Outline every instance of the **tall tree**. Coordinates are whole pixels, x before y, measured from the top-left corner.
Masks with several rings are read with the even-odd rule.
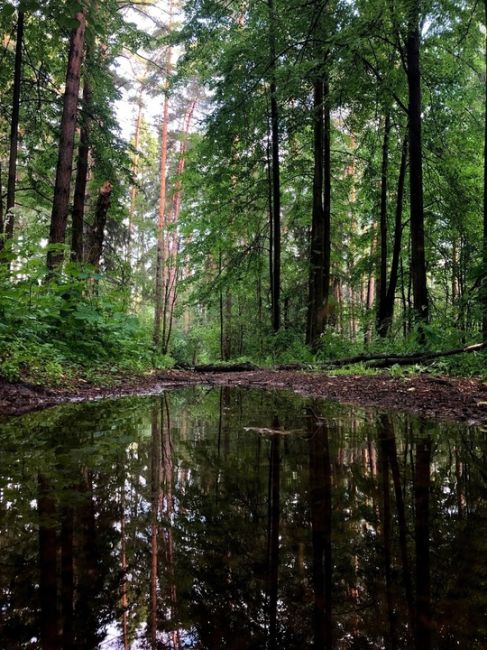
[[[421,7],[420,0],[410,0],[408,4],[408,30],[406,44],[407,77],[409,102],[408,106],[409,128],[410,191],[411,266],[411,270],[413,285],[413,302],[416,316],[419,321],[427,322],[429,314],[429,303],[427,285],[424,227],[423,170],[422,133],[422,102],[420,56],[421,35],[420,31]],[[424,340],[424,332],[420,339]]]
[[[388,198],[388,179],[389,157],[389,143],[391,126],[390,113],[388,108],[384,118],[384,128],[382,150],[381,181],[380,200],[380,218],[379,222],[380,242],[380,258],[379,279],[378,302],[378,330],[381,335],[385,334],[382,324],[384,321],[384,313],[386,305],[387,289],[387,268],[388,246],[388,210],[387,206]]]
[[[269,22],[270,68],[271,72],[270,89],[270,105],[272,169],[271,179],[272,189],[272,261],[272,284],[271,288],[272,306],[272,326],[274,333],[280,329],[280,301],[281,279],[281,204],[280,171],[279,114],[277,95],[276,68],[277,64],[276,57],[276,17],[274,0],[268,0]]]
[[[320,337],[324,332],[327,316],[330,282],[331,237],[331,125],[328,62],[329,53],[322,45],[326,28],[326,14],[328,7],[320,0],[316,0],[313,6],[312,22],[317,43],[315,55],[316,59],[315,78],[313,84],[313,121],[314,129],[313,150],[314,168],[312,202],[311,242],[309,280],[309,295],[306,342],[315,352],[318,348]]]
[[[169,45],[166,52],[165,71],[166,78],[164,84],[163,112],[161,126],[160,173],[159,209],[157,227],[156,273],[155,292],[155,308],[153,342],[157,349],[161,343],[161,333],[164,304],[164,266],[166,262],[165,250],[166,246],[165,237],[166,219],[167,169],[169,114],[169,93],[170,79],[172,72],[172,63],[173,47]],[[168,28],[170,34],[172,30],[173,10],[173,4],[171,0],[169,11],[169,23]]]
[[[72,215],[72,233],[71,254],[73,261],[82,262],[84,253],[84,219],[86,196],[86,192],[89,169],[90,139],[90,92],[89,83],[86,78],[84,82],[79,146],[78,150],[77,167]]]
[[[49,243],[50,247],[64,244],[69,206],[69,200],[73,161],[74,141],[77,119],[81,69],[83,56],[86,21],[84,11],[76,11],[75,18],[77,25],[73,29],[70,36],[65,88],[62,113],[55,185],[49,237]],[[49,248],[47,256],[47,266],[50,272],[56,269],[63,263],[64,253],[57,248]]]
[[[101,257],[102,257],[105,234],[105,229],[108,211],[111,203],[112,185],[111,181],[106,181],[100,188],[94,216],[94,220],[89,240],[89,245],[87,253],[87,259],[90,264],[99,269]]]
[[[389,282],[385,281],[385,287],[381,287],[378,320],[378,333],[383,337],[387,336],[390,330],[393,318],[395,297],[398,280],[399,265],[401,252],[403,226],[402,219],[404,199],[404,189],[406,177],[408,142],[408,137],[406,136],[403,141],[399,171],[397,183],[393,245]],[[387,263],[382,260],[382,255],[387,254],[387,239],[384,243],[381,231],[381,274],[387,274]],[[385,295],[381,292],[385,290]]]

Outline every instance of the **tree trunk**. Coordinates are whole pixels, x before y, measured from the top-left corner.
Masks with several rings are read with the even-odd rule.
[[[130,265],[133,225],[136,207],[136,202],[138,190],[137,185],[137,177],[139,165],[139,154],[143,104],[142,101],[142,85],[141,87],[138,99],[138,108],[135,126],[134,141],[134,147],[135,151],[133,160],[132,173],[133,181],[130,190],[130,201],[127,246],[127,254],[128,262]]]
[[[73,162],[74,140],[77,114],[81,67],[83,56],[85,29],[85,16],[83,12],[77,12],[75,17],[79,25],[71,31],[63,108],[54,194],[49,237],[49,245],[62,245],[65,241],[65,235],[69,204],[69,196]],[[47,267],[51,272],[57,269],[62,263],[64,256],[62,251],[50,249],[47,255]]]
[[[165,298],[163,306],[163,330],[162,341],[164,354],[168,353],[172,330],[174,310],[177,298],[178,278],[178,257],[180,245],[178,230],[174,228],[168,235],[168,254],[163,275],[163,294]],[[180,215],[182,196],[182,176],[184,172],[186,159],[185,157],[188,137],[197,100],[192,100],[184,116],[182,132],[182,138],[180,143],[179,156],[176,172],[176,181],[172,199],[172,206],[169,220],[170,224],[177,224]]]
[[[78,151],[77,169],[72,216],[72,232],[71,255],[72,260],[78,262],[82,262],[84,253],[84,215],[86,196],[86,191],[89,168],[89,155],[90,103],[91,95],[88,81],[85,79],[83,90],[83,112],[81,118],[80,139]]]
[[[329,82],[328,73],[326,70],[324,76],[323,91],[324,133],[323,180],[324,184],[323,197],[323,212],[324,220],[323,263],[323,330],[326,325],[326,321],[328,314],[327,310],[330,288],[331,258],[331,116],[329,90]]]
[[[103,248],[105,228],[107,216],[111,201],[112,185],[110,181],[106,181],[100,188],[90,240],[90,245],[88,253],[88,263],[99,269]]]
[[[427,322],[429,313],[429,303],[428,299],[424,240],[423,172],[422,163],[422,135],[420,51],[420,0],[412,0],[409,18],[409,28],[406,47],[407,59],[407,71],[409,98],[410,201],[411,219],[411,269],[413,285],[413,301],[416,317],[419,322]],[[424,341],[424,331],[419,337]]]
[[[8,176],[7,195],[7,201],[6,205],[7,215],[5,231],[6,239],[11,239],[14,231],[14,215],[16,184],[18,147],[18,132],[20,109],[20,101],[22,70],[22,50],[24,26],[24,11],[18,11],[16,44],[13,93],[10,138],[10,146]]]
[[[156,271],[154,328],[153,339],[154,346],[158,349],[161,343],[161,330],[164,306],[164,276],[166,260],[165,252],[166,246],[165,236],[166,218],[166,177],[167,171],[168,137],[169,111],[169,96],[168,94],[172,63],[172,47],[168,46],[166,61],[166,77],[161,130],[160,182],[158,223],[157,236]],[[173,5],[171,0],[169,11],[169,32],[172,32],[172,17]]]
[[[313,351],[317,350],[320,337],[324,329],[324,282],[325,252],[324,248],[325,236],[325,221],[323,201],[324,155],[324,131],[323,108],[324,91],[322,78],[314,82],[314,169],[311,238],[309,288],[309,297],[306,341]]]
[[[388,235],[388,211],[387,207],[388,189],[389,144],[391,126],[389,110],[385,114],[384,127],[384,132],[382,150],[381,184],[380,197],[380,218],[379,222],[380,240],[380,257],[378,301],[378,332],[381,336],[385,336],[384,325],[387,290],[387,279],[388,245],[387,239]]]
[[[271,74],[270,93],[272,151],[272,190],[273,194],[272,209],[272,231],[273,237],[272,276],[271,294],[272,298],[272,328],[275,333],[280,330],[280,298],[281,254],[281,208],[279,138],[279,112],[277,100],[276,69],[276,47],[275,32],[276,28],[274,0],[268,0],[269,20],[270,66]]]
[[[392,322],[394,311],[395,294],[397,286],[402,239],[402,233],[403,227],[402,222],[404,190],[407,162],[408,139],[405,137],[403,143],[399,173],[397,190],[394,233],[394,238],[392,259],[389,282],[385,298],[385,301],[379,322],[379,334],[384,337],[388,335]]]
[[[232,295],[230,289],[226,289],[224,303],[224,315],[222,323],[223,327],[223,341],[222,358],[225,362],[231,359],[232,353]]]

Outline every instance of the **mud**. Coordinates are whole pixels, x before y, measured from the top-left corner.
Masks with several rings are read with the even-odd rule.
[[[386,374],[374,376],[331,376],[321,373],[263,370],[235,373],[197,373],[173,370],[141,378],[124,378],[114,387],[99,387],[81,382],[69,388],[47,388],[20,383],[12,384],[0,380],[0,415],[15,415],[66,402],[90,400],[129,395],[155,394],[165,389],[198,384],[259,387],[270,389],[288,389],[300,394],[347,403],[415,413],[425,417],[462,421],[470,424],[487,425],[487,383],[477,380],[419,375],[408,378],[395,378]]]

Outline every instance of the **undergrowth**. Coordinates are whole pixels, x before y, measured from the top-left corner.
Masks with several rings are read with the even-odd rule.
[[[43,261],[29,259],[24,266],[15,269],[10,278],[4,268],[0,280],[0,376],[9,381],[19,381],[56,386],[69,384],[80,379],[94,383],[109,383],[117,381],[118,376],[126,374],[135,375],[148,372],[159,360],[154,358],[149,329],[143,325],[137,316],[126,313],[127,296],[125,291],[111,285],[108,280],[91,269],[71,264],[57,278],[46,281]]]

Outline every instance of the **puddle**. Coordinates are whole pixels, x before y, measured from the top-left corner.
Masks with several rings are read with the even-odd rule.
[[[203,648],[213,649],[392,648],[485,648],[487,597],[485,485],[487,449],[485,431],[327,403],[277,391],[206,387],[170,391],[158,396],[68,405],[0,422],[0,648],[13,648]]]

